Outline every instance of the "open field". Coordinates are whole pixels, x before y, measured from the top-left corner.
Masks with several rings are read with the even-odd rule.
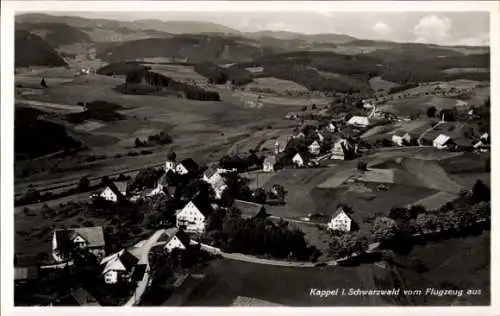
[[[325,298],[310,295],[310,290],[314,288],[321,289],[344,288],[373,288],[373,270],[377,267],[363,266],[355,268],[298,268],[278,267],[221,259],[212,261],[204,271],[206,276],[199,286],[192,293],[185,302],[184,306],[226,306],[231,305],[235,298],[239,296],[249,297],[287,306],[362,306],[377,305],[381,302],[377,297],[367,296],[332,296]]]
[[[392,113],[398,115],[405,116],[416,115],[414,114],[426,115],[427,108],[431,106],[435,106],[438,110],[445,109],[450,109],[457,106],[457,100],[452,98],[437,96],[420,96],[416,97],[411,97],[400,99],[391,100],[384,104],[378,106],[379,110],[382,111]]]
[[[391,87],[398,86],[398,84],[393,82],[381,79],[381,77],[374,77],[369,80],[369,83],[371,87],[374,91],[378,91],[381,89],[387,92]]]
[[[460,73],[473,73],[484,72],[488,72],[491,70],[487,68],[449,68],[442,71],[445,73],[453,74]]]
[[[457,198],[458,198],[458,195],[442,191],[436,193],[418,201],[414,202],[413,205],[420,205],[424,207],[428,210],[435,210],[440,208],[446,204],[446,203],[451,202]]]
[[[157,72],[178,81],[189,81],[193,80],[201,83],[208,84],[208,79],[199,74],[194,70],[194,66],[173,65],[153,64],[148,64],[147,66],[151,67],[152,71]],[[152,62],[158,62],[157,60]]]
[[[252,83],[248,84],[245,88],[248,90],[257,89],[270,89],[278,93],[285,93],[286,91],[295,92],[306,92],[309,90],[303,86],[292,81],[284,80],[271,77],[264,77],[262,78],[258,78],[254,79]]]
[[[82,106],[66,104],[53,103],[49,102],[45,102],[30,100],[15,100],[19,105],[31,107],[39,110],[64,114],[79,113],[83,112],[85,110]]]

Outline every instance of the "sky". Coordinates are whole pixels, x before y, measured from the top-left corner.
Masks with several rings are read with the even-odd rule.
[[[221,24],[242,31],[256,31],[265,30],[298,32],[306,34],[327,33],[333,33],[350,35],[357,38],[383,40],[402,42],[414,42],[431,43],[445,45],[489,45],[489,12],[483,12],[321,12],[207,12],[125,12],[101,12],[49,13],[55,15],[76,15],[91,18],[105,18],[119,20],[157,19],[161,20],[204,21]]]

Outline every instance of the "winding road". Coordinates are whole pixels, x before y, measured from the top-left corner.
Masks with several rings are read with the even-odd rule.
[[[138,264],[146,264],[146,270],[142,280],[138,282],[137,287],[130,299],[122,306],[132,306],[137,305],[140,301],[149,284],[151,279],[150,274],[150,268],[148,260],[150,250],[155,246],[159,245],[158,240],[166,231],[165,229],[160,229],[147,239],[138,243],[135,248],[130,250],[139,258]]]

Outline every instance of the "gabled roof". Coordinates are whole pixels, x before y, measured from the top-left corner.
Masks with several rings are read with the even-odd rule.
[[[92,296],[89,292],[82,288],[78,288],[78,289],[74,291],[70,294],[77,302],[80,306],[100,306],[99,302]]]
[[[190,157],[179,162],[182,166],[184,166],[189,173],[195,172],[199,169],[199,165],[192,159]]]
[[[276,164],[276,156],[272,155],[268,155],[270,156],[267,156],[264,160],[263,164],[266,165],[272,165]]]
[[[168,240],[166,244],[167,244],[173,239],[176,237],[184,246],[186,249],[190,244],[190,242],[191,240],[189,236],[185,231],[181,230],[177,230],[177,232],[171,236]]]
[[[278,146],[278,148],[280,151],[284,151],[289,142],[293,137],[293,135],[285,134],[278,136],[275,142],[275,146]]]
[[[244,214],[248,215],[257,216],[264,208],[265,207],[261,204],[251,202],[240,200],[235,199],[233,204],[233,208],[234,207],[238,209]]]
[[[333,213],[331,218],[333,219],[335,218],[342,213],[343,213],[352,220],[352,219],[344,210],[340,205],[334,213]]]
[[[353,116],[348,120],[347,124],[356,125],[369,125],[369,118],[365,116]]]
[[[14,278],[16,281],[19,280],[33,280],[38,278],[38,268],[36,267],[15,267],[14,272]]]
[[[440,145],[444,145],[449,141],[452,139],[448,136],[443,134],[440,134],[439,136],[435,138],[433,142],[434,142]]]
[[[319,147],[320,145],[316,139],[315,141],[310,144],[309,147],[314,147],[312,146],[316,147]]]
[[[205,170],[204,175],[206,177],[209,179],[213,176],[218,172],[217,168],[214,166],[210,166],[212,167],[209,167]]]
[[[101,226],[97,226],[95,227],[88,227],[76,228],[65,230],[57,230],[54,232],[56,237],[58,247],[60,247],[67,242],[71,242],[77,236],[81,236],[87,243],[87,247],[105,247],[105,242],[103,230]]]
[[[121,251],[105,258],[101,261],[101,265],[105,264],[106,265],[103,270],[103,273],[106,273],[108,271],[113,270],[126,271],[130,272],[134,267],[138,263],[139,259],[133,255],[126,249],[122,249]]]
[[[305,160],[304,159],[300,153],[296,153],[292,159],[293,160],[300,158],[301,160]]]
[[[110,183],[106,186],[119,198],[124,198],[124,195],[126,192],[127,183],[125,182],[113,182],[111,183]]]
[[[196,196],[194,199],[190,201],[182,208],[181,212],[191,203],[195,206],[198,211],[206,217],[211,214],[212,210],[213,211],[212,207],[208,204],[209,205],[203,205],[204,203],[199,202],[199,199],[196,199]]]

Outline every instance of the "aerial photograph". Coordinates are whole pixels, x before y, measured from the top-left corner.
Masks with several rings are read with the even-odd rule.
[[[16,12],[14,34],[14,250],[14,306],[77,306],[202,307],[275,306],[301,307],[420,306],[490,306],[490,236],[491,228],[490,151],[490,15],[488,11],[287,12],[283,6],[283,12],[217,11],[131,11]]]

